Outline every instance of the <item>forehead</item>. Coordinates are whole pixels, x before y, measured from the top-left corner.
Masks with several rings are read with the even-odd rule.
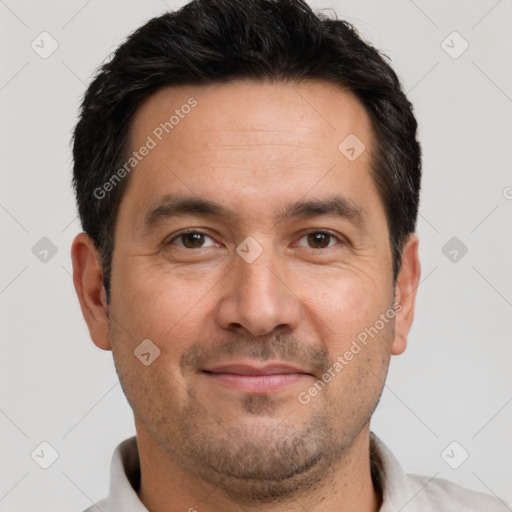
[[[131,126],[131,145],[137,147],[148,134],[153,134],[158,140],[161,134],[164,143],[171,143],[185,133],[187,141],[191,144],[198,144],[207,132],[215,132],[218,137],[224,135],[230,142],[243,141],[259,132],[262,139],[271,139],[273,132],[297,142],[314,134],[327,138],[326,143],[337,140],[345,133],[359,133],[362,138],[370,134],[371,126],[368,114],[359,100],[343,86],[321,81],[278,83],[266,81],[243,80],[226,83],[215,83],[205,86],[175,86],[163,88],[147,98],[137,110]]]
[[[281,201],[288,203],[311,192],[317,196],[337,190],[357,201],[357,195],[363,202],[376,193],[369,172],[373,145],[371,121],[363,105],[343,87],[320,81],[297,83],[274,83],[258,81],[240,81],[231,83],[202,86],[175,86],[162,89],[146,99],[135,114],[130,131],[130,152],[145,153],[130,173],[130,182],[122,202],[128,202],[136,209],[149,208],[156,198],[166,194],[184,193],[218,201],[224,200],[253,216],[259,208],[259,213],[268,210],[267,200],[275,204]]]

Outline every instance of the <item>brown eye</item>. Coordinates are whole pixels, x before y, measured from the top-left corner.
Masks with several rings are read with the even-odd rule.
[[[188,249],[196,249],[215,246],[214,240],[209,236],[201,232],[197,231],[191,231],[179,234],[174,238],[167,243],[170,245],[176,245],[183,248]]]
[[[321,249],[329,247],[332,238],[335,238],[328,233],[322,232],[312,232],[307,235],[308,246],[315,249]]]
[[[196,233],[187,233],[180,236],[182,242],[184,247],[191,248],[198,248],[202,246],[204,242],[205,236],[201,233],[194,232]]]

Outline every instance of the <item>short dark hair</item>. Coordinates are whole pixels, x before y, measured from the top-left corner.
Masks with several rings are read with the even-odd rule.
[[[115,52],[112,58],[100,68],[85,94],[73,138],[74,175],[73,180],[82,227],[93,240],[100,255],[105,287],[109,301],[115,220],[129,177],[125,177],[104,197],[98,198],[94,191],[102,187],[126,160],[129,152],[129,131],[134,114],[143,100],[164,86],[221,83],[242,79],[269,79],[275,82],[284,81],[323,80],[348,89],[361,101],[370,116],[376,141],[371,168],[372,177],[385,206],[393,263],[392,270],[395,283],[400,267],[403,247],[409,233],[414,233],[418,211],[421,174],[421,149],[416,137],[417,122],[395,72],[377,50],[361,39],[350,23],[312,10],[303,0],[193,0],[179,10],[152,19],[134,32]]]

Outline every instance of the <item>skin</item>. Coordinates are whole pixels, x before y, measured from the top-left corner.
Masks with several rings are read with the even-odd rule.
[[[369,423],[382,391],[391,355],[403,353],[413,318],[416,291],[420,276],[417,235],[411,234],[404,247],[401,270],[394,287],[389,233],[383,203],[369,173],[373,143],[371,122],[362,104],[349,92],[325,82],[279,83],[241,81],[222,85],[168,87],[152,95],[138,109],[131,128],[131,149],[139,148],[158,125],[194,96],[199,104],[133,169],[116,221],[110,305],[106,303],[98,254],[91,239],[84,232],[76,236],[72,248],[75,287],[93,342],[102,349],[111,350],[125,394],[133,408],[141,466],[140,499],[151,512],[260,510],[369,512],[378,510],[382,501],[371,480],[369,457]],[[305,372],[295,381],[275,391],[248,392],[206,375],[203,369],[239,361],[259,365],[287,361]],[[192,196],[217,202],[233,211],[229,217],[213,218],[194,214],[166,219],[143,235],[143,218],[163,194]],[[328,198],[339,193],[362,210],[363,225],[333,214],[279,220],[276,215],[292,202]],[[309,390],[364,329],[374,325],[381,315],[392,308],[396,298],[402,309],[305,405],[298,400],[298,393]],[[146,367],[132,353],[143,339],[150,339],[161,351],[159,358]],[[356,134],[367,149],[351,162],[337,148],[349,134]],[[248,237],[255,239],[263,252],[250,264],[235,249]],[[194,246],[177,234],[190,227],[207,234]]]

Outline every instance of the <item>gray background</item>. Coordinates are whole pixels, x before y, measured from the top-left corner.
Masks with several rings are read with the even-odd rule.
[[[390,446],[407,471],[449,479],[474,489],[496,494],[512,503],[512,396],[511,367],[512,257],[511,216],[512,204],[511,145],[512,98],[511,37],[512,0],[451,1],[324,1],[311,2],[315,8],[331,7],[357,27],[363,36],[389,55],[416,109],[424,153],[424,180],[418,229],[423,272],[418,294],[416,316],[406,353],[393,359],[385,391],[373,421],[373,430]],[[70,133],[76,120],[78,104],[92,73],[123,38],[147,19],[184,4],[170,1],[54,1],[0,0],[1,34],[0,52],[1,162],[0,222],[3,236],[0,293],[2,342],[0,404],[1,454],[0,511],[80,511],[107,494],[110,458],[116,444],[134,433],[132,414],[117,380],[110,352],[99,351],[90,340],[71,283],[70,241],[79,230],[71,187]],[[38,448],[42,441],[48,441],[60,455],[48,469],[42,469],[30,456],[35,449],[47,463],[50,451]],[[31,46],[32,41],[47,52],[51,47],[50,39],[41,40],[43,30],[59,43],[55,52],[44,60]],[[58,252],[44,253],[48,237]],[[441,250],[453,236],[458,238],[457,246]],[[465,449],[470,456],[457,470],[450,467],[461,462]],[[466,40],[470,47],[459,56]],[[469,251],[462,257],[461,242]]]

